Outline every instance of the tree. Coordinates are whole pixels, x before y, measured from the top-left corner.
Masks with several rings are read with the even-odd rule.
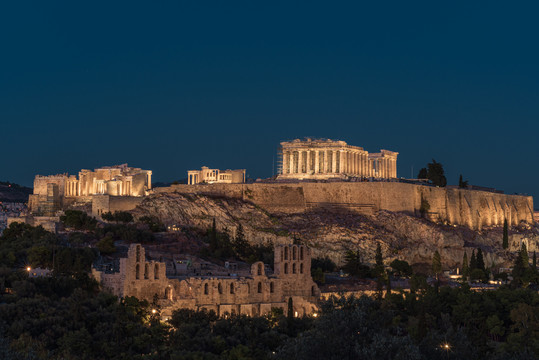
[[[522,261],[525,267],[529,267],[529,257],[527,247],[525,243],[522,243],[521,247],[521,251]]]
[[[391,275],[388,270],[386,273],[386,298],[388,298],[391,294],[392,289],[391,286]]]
[[[470,272],[477,268],[477,261],[475,253],[475,248],[473,251],[472,249],[472,254],[470,259],[469,270]]]
[[[469,276],[469,271],[470,273],[469,267],[467,255],[467,252],[465,251],[463,256],[462,265],[462,278],[466,281]]]
[[[345,254],[345,263],[343,267],[344,271],[351,275],[356,276],[363,278],[371,276],[371,272],[369,267],[361,263],[361,258],[359,249],[358,251],[347,250]]]
[[[111,254],[115,252],[116,248],[114,244],[114,240],[111,236],[107,235],[99,241],[96,245],[97,249],[103,254]]]
[[[462,173],[459,178],[459,188],[467,188],[468,186],[468,181],[463,181]]]
[[[426,168],[421,168],[417,176],[418,179],[428,179],[428,173]]]
[[[292,297],[289,297],[288,302],[287,316],[289,320],[293,319],[294,315],[294,312],[293,301]]]
[[[508,240],[508,225],[506,217],[504,220],[503,230],[503,234],[502,245],[503,249],[507,249],[509,245]]]
[[[477,268],[483,271],[487,270],[486,269],[483,256],[482,250],[483,249],[479,248],[477,250],[476,260],[477,258]]]
[[[251,254],[251,247],[249,243],[245,238],[243,228],[241,224],[240,223],[237,229],[235,238],[232,245],[233,245],[234,250],[238,256],[242,259],[247,259]]]
[[[60,218],[60,220],[64,223],[66,227],[73,228],[77,230],[94,230],[98,221],[93,217],[88,216],[85,212],[77,210],[66,210]]]
[[[394,271],[397,276],[411,276],[413,272],[413,270],[411,266],[410,266],[408,262],[402,260],[394,259],[390,264]]]
[[[432,268],[434,275],[435,273],[436,280],[439,280],[439,274],[441,273],[442,269],[441,257],[438,251],[436,250],[433,256],[432,264]]]
[[[445,187],[447,183],[446,176],[445,178],[443,166],[442,164],[437,162],[433,159],[432,158],[432,163],[428,163],[428,169],[427,171],[428,179],[431,180],[434,185],[442,187]]]
[[[382,275],[383,275],[384,271],[383,256],[380,243],[378,243],[377,246],[375,256],[375,262],[374,275],[378,277]]]

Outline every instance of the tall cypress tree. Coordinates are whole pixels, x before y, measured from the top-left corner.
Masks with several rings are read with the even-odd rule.
[[[472,254],[470,260],[469,269],[470,273],[475,269],[477,268],[477,261],[475,253],[475,248],[473,251],[472,249]]]
[[[477,251],[476,259],[477,263],[477,268],[482,270],[485,271],[485,265],[482,250],[481,248],[478,248]]]
[[[468,280],[467,279],[469,275],[469,265],[468,261],[467,252],[465,251],[463,256],[462,265],[462,276],[464,280]]]
[[[529,267],[529,257],[527,247],[525,243],[522,243],[521,248],[521,254],[523,266],[526,268]]]
[[[503,238],[502,243],[503,249],[507,249],[509,245],[508,242],[508,226],[507,219],[504,219],[503,234]]]
[[[294,312],[293,303],[292,297],[290,297],[288,301],[288,309],[287,316],[289,320],[293,319],[294,316]]]
[[[435,274],[437,281],[439,277],[440,272],[441,274],[442,268],[441,257],[438,251],[436,250],[433,256],[432,264],[432,268],[433,272]]]
[[[375,256],[375,267],[374,271],[376,276],[379,277],[383,276],[384,270],[383,257],[380,243],[378,243],[377,246]]]

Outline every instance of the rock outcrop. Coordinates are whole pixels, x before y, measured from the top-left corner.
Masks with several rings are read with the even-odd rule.
[[[385,211],[379,211],[372,215],[363,215],[347,209],[313,209],[294,214],[286,213],[270,212],[248,201],[232,198],[204,195],[167,192],[154,194],[145,198],[133,212],[136,217],[148,215],[156,216],[166,225],[175,225],[181,227],[204,229],[210,228],[214,219],[219,230],[227,229],[233,237],[237,228],[241,223],[247,239],[253,243],[289,243],[295,237],[312,248],[314,257],[327,255],[340,265],[344,260],[345,249],[360,250],[365,262],[373,262],[376,245],[380,242],[387,263],[396,258],[405,260],[412,264],[430,264],[434,251],[439,250],[445,268],[460,267],[464,251],[467,251],[469,258],[473,249],[482,248],[487,266],[510,266],[512,260],[513,252],[519,249],[522,242],[526,243],[529,251],[535,251],[539,238],[537,229],[526,224],[510,228],[510,247],[507,252],[502,249],[502,226],[484,227],[480,232],[463,226],[437,224],[430,221],[405,214]]]

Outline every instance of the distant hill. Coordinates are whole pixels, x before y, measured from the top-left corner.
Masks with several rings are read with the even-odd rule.
[[[27,202],[30,194],[32,194],[33,190],[32,188],[23,186],[13,183],[2,181],[0,181],[0,202]]]

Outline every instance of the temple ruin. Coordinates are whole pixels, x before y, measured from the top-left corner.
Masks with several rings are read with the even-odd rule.
[[[343,141],[336,141],[328,139],[312,139],[308,138],[303,140],[298,139],[291,141],[280,142],[281,148],[279,153],[280,165],[278,179],[306,179],[353,178],[368,178],[389,179],[397,177],[397,160],[398,152],[382,150],[378,153],[369,153],[361,147],[349,145]]]
[[[91,210],[96,216],[105,211],[118,210],[125,210],[135,207],[128,204],[138,204],[141,197],[146,196],[151,189],[151,181],[152,171],[130,167],[126,164],[102,167],[92,170],[82,169],[78,175],[59,174],[46,176],[35,175],[33,193],[29,197],[28,207],[31,214],[38,215],[53,216],[58,210],[62,210],[75,203],[84,203],[93,204],[95,197],[102,197],[96,204],[102,207]],[[117,209],[110,206],[111,202],[115,202],[114,198],[122,198],[115,203],[123,204]]]
[[[246,169],[231,170],[227,169],[228,170],[211,169],[205,166],[204,166],[199,170],[188,170],[188,184],[192,185],[204,183],[211,184],[215,183],[220,184],[243,183],[245,182],[245,177]]]

